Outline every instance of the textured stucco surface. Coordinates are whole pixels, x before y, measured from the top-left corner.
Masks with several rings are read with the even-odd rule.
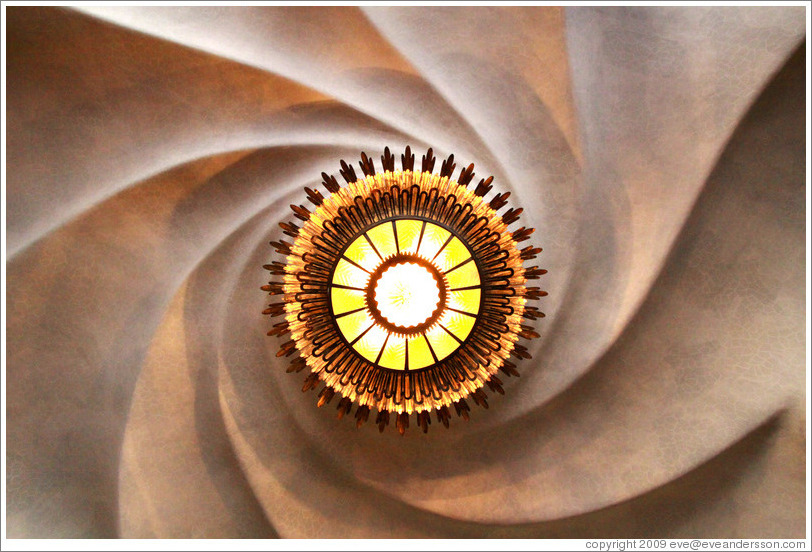
[[[7,524],[9,537],[754,537],[802,538],[805,526],[805,105],[804,8],[204,8],[88,7],[81,10],[13,7],[7,9]],[[404,436],[335,419],[334,405],[320,410],[275,356],[277,341],[265,337],[263,264],[275,258],[268,244],[305,186],[318,186],[321,172],[338,173],[338,161],[408,145],[476,163],[478,175],[494,174],[495,192],[510,191],[542,252],[545,317],[520,377],[468,421]]]

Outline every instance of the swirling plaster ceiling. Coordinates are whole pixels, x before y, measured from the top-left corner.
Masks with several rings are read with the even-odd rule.
[[[9,536],[545,537],[628,536],[802,537],[804,529],[804,97],[804,8],[200,8],[86,7],[81,10],[13,7],[7,10],[7,519]],[[305,186],[318,186],[321,171],[337,172],[337,160],[408,145],[474,163],[520,206],[544,244],[546,314],[522,377],[469,422],[401,436],[336,421],[334,408],[316,410],[274,355],[276,343],[265,338],[262,286],[278,224]]]

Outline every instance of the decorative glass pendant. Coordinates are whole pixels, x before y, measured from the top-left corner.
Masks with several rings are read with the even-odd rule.
[[[472,191],[467,187],[474,177],[473,163],[463,170],[456,181],[451,179],[455,166],[452,154],[444,161],[438,174],[432,174],[436,159],[429,148],[419,171],[414,171],[414,156],[407,146],[398,172],[388,147],[381,158],[384,172],[377,173],[372,160],[362,153],[360,165],[364,176],[358,179],[353,168],[342,160],[340,173],[348,185],[341,187],[334,176],[321,173],[330,197],[305,187],[314,212],[301,205],[290,206],[301,225],[288,221],[279,225],[294,241],[270,242],[286,259],[263,267],[282,279],[261,287],[272,295],[282,295],[282,301],[270,304],[263,314],[285,317],[267,335],[290,336],[276,356],[296,356],[287,372],[310,370],[302,391],[324,384],[318,396],[318,407],[330,402],[337,393],[339,419],[357,405],[355,416],[359,427],[369,418],[372,409],[377,411],[376,422],[382,432],[393,414],[401,435],[407,428],[412,414],[425,433],[435,410],[437,420],[448,428],[451,409],[467,421],[469,414],[468,397],[483,408],[489,408],[483,387],[504,394],[497,372],[518,377],[516,366],[509,358],[530,358],[528,350],[517,341],[539,337],[522,319],[536,320],[545,314],[526,304],[547,294],[536,287],[527,287],[526,282],[547,272],[537,267],[523,268],[523,261],[535,258],[541,249],[530,246],[519,250],[518,243],[528,239],[533,230],[523,227],[510,232],[507,227],[517,221],[523,209],[509,209],[501,216],[496,212],[506,205],[509,193],[498,194],[487,203],[481,198],[491,190],[493,177],[482,179]]]

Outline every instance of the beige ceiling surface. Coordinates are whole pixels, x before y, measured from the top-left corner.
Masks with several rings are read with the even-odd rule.
[[[88,7],[79,10],[14,7],[7,10],[7,520],[9,537],[597,537],[602,536],[803,537],[805,464],[804,8],[198,8]],[[319,409],[275,355],[278,343],[266,336],[262,265],[276,258],[268,244],[303,191],[365,151],[376,159],[387,145],[397,152],[407,145],[476,163],[479,176],[495,175],[493,193],[510,191],[542,252],[545,317],[518,378],[468,421],[400,435],[336,420],[334,406]]]

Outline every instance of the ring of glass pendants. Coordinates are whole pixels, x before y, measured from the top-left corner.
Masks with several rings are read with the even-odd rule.
[[[450,355],[465,343],[475,324],[481,308],[481,281],[476,259],[463,241],[454,233],[434,222],[409,217],[388,220],[378,224],[353,239],[341,254],[329,280],[330,308],[341,336],[355,352],[380,368],[395,370],[419,370],[435,365]]]

